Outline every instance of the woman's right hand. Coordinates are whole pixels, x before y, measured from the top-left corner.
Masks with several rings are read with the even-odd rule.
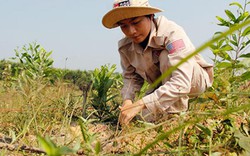
[[[142,100],[136,101],[138,102],[132,103],[132,101],[130,100],[125,100],[122,107],[120,107],[120,111],[121,111],[119,118],[119,121],[121,125],[128,125],[129,122],[135,117],[137,113],[141,111],[141,110],[145,108],[145,105]]]

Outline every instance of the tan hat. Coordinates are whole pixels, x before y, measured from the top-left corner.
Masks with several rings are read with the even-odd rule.
[[[118,22],[125,19],[130,18],[141,16],[162,12],[163,10],[153,7],[150,6],[148,0],[115,0],[114,4],[113,5],[113,9],[111,10],[103,16],[102,23],[105,27],[110,28],[114,28],[118,26],[117,22]]]

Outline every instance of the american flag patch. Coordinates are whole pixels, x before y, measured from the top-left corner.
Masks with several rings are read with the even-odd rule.
[[[174,53],[178,50],[184,49],[185,47],[185,45],[183,39],[179,39],[179,40],[174,41],[166,46],[167,51],[168,49],[169,54],[173,54]]]

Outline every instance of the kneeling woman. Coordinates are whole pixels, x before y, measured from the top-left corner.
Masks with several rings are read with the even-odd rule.
[[[102,22],[105,27],[110,28],[120,27],[125,36],[124,38],[120,40],[118,45],[121,61],[121,65],[123,70],[124,86],[122,90],[123,104],[120,108],[121,112],[119,120],[121,124],[126,125],[131,121],[137,113],[141,111],[151,116],[145,118],[148,120],[155,120],[159,116],[170,113],[176,113],[188,110],[188,101],[190,96],[196,96],[204,92],[207,88],[211,86],[213,79],[213,66],[209,64],[198,54],[187,61],[180,66],[167,77],[163,79],[161,83],[154,90],[138,101],[134,101],[135,95],[141,88],[145,80],[151,84],[172,66],[176,65],[178,63],[184,58],[193,52],[195,48],[183,29],[174,22],[169,20],[163,16],[159,16],[158,18],[154,18],[154,14],[163,11],[160,9],[150,6],[147,0],[114,0],[113,9],[104,15]]]

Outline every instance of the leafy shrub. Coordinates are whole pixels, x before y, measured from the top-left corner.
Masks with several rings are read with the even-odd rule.
[[[119,112],[118,107],[120,103],[118,102],[116,98],[118,97],[119,93],[119,89],[121,85],[121,76],[118,74],[113,74],[116,68],[115,64],[110,67],[107,65],[103,65],[105,66],[101,66],[101,69],[96,68],[93,73],[92,76],[92,84],[91,95],[90,104],[94,109],[93,115],[99,119],[101,121],[106,122],[108,121],[116,123],[118,119],[118,114]]]
[[[247,50],[250,44],[250,25],[242,28],[229,35],[224,37],[211,46],[211,49],[215,57],[214,59],[215,65],[215,80],[213,86],[221,101],[227,104],[231,105],[235,103],[244,93],[239,94],[240,90],[250,79],[250,54]],[[232,28],[250,19],[249,11],[248,13],[247,9],[247,5],[249,5],[249,2],[246,2],[244,6],[236,2],[230,4],[230,6],[234,6],[238,7],[237,13],[234,13],[229,10],[225,10],[228,20],[221,17],[217,16],[219,23],[218,25],[223,27]],[[215,35],[221,34],[221,32],[216,32]]]
[[[11,69],[8,69],[9,71],[8,75],[12,77],[16,77],[14,76],[18,75],[17,68],[19,65],[20,64],[12,61],[6,60],[2,59],[4,60],[0,60],[0,80],[3,80],[5,75],[4,76],[5,69],[6,71],[8,67],[9,68]]]
[[[13,59],[17,59],[21,65],[18,67],[19,71],[25,72],[25,75],[34,80],[38,80],[44,78],[48,78],[53,75],[52,68],[53,62],[54,62],[52,58],[50,58],[50,56],[52,53],[52,51],[48,52],[38,44],[36,43],[32,43],[34,44],[29,44],[29,46],[23,46],[22,49],[15,49],[16,55],[17,56]]]
[[[65,80],[67,80],[78,86],[83,92],[85,89],[86,84],[89,84],[91,81],[91,73],[93,72],[89,71],[73,70],[64,70],[63,73],[64,73],[62,78]]]

